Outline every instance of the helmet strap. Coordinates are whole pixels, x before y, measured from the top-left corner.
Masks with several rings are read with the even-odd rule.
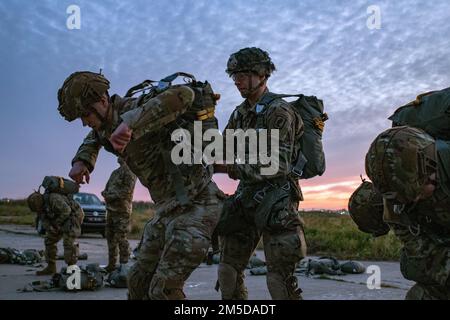
[[[265,76],[264,79],[260,81],[257,85],[253,87],[251,79],[251,75],[249,75],[248,78],[248,94],[249,96],[254,94],[257,90],[265,84],[267,79]]]
[[[108,99],[108,104],[106,112],[106,116],[101,115],[99,111],[93,107],[91,105],[90,109],[92,113],[94,113],[97,118],[101,121],[102,125],[101,124],[101,129],[104,129],[107,123],[107,120],[111,112],[111,105]]]

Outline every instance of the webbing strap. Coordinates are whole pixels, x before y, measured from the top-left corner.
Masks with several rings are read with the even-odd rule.
[[[175,190],[176,196],[176,198],[180,204],[181,205],[185,205],[190,202],[189,201],[189,197],[188,197],[186,188],[183,182],[183,177],[181,173],[179,168],[173,163],[169,156],[169,152],[165,149],[162,154],[165,162],[168,167],[169,174],[170,174],[172,179]]]

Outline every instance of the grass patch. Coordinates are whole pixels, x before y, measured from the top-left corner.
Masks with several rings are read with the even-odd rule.
[[[138,202],[133,202],[133,212],[131,216],[129,239],[140,239],[145,225],[148,220],[153,217],[154,211],[154,205],[150,203]]]
[[[397,238],[391,232],[387,235],[381,237],[375,238],[368,234],[359,231],[357,227],[348,215],[341,215],[329,213],[324,214],[317,212],[306,212],[302,214],[305,223],[305,234],[308,246],[308,253],[315,255],[329,255],[337,257],[339,259],[355,259],[398,260],[400,252],[401,244]]]
[[[36,215],[32,212],[30,210],[27,205],[26,200],[11,200],[7,201],[0,201],[0,224],[9,224],[30,225],[34,226],[35,220]]]

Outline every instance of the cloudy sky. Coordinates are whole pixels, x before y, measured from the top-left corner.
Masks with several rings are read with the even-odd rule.
[[[450,83],[450,4],[447,0],[437,1],[276,1],[204,1],[200,0],[168,1],[41,1],[9,0],[0,2],[0,142],[2,146],[0,160],[0,197],[22,198],[37,187],[45,175],[67,175],[72,157],[88,130],[78,121],[69,124],[62,119],[56,110],[57,105],[56,92],[67,75],[77,70],[103,71],[112,83],[111,93],[124,94],[129,87],[145,79],[159,79],[178,70],[193,73],[200,80],[208,80],[222,97],[217,111],[220,127],[224,127],[229,115],[241,98],[224,71],[228,56],[242,47],[257,46],[269,51],[278,70],[269,81],[269,87],[273,92],[315,95],[323,99],[330,119],[326,124],[324,143],[327,159],[327,170],[324,176],[301,182],[306,199],[301,208],[344,208],[351,193],[359,183],[359,175],[364,173],[364,156],[370,143],[379,132],[390,125],[386,118],[399,106],[415,98],[418,93],[448,87]],[[99,193],[117,164],[113,156],[103,150],[90,184],[82,187],[83,191]],[[66,11],[70,5],[80,6],[81,29],[68,30],[66,22],[70,15]],[[372,18],[366,9],[373,5],[379,6],[381,14],[381,29],[369,29],[366,22]],[[222,175],[216,175],[215,179],[225,191],[231,193],[236,184]],[[135,191],[135,200],[149,200],[148,192],[140,184]]]

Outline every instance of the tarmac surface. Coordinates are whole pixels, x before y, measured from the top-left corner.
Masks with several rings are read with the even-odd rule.
[[[414,283],[403,278],[401,274],[398,262],[360,261],[367,267],[373,265],[380,267],[381,289],[369,289],[367,282],[371,274],[366,273],[353,275],[335,276],[329,276],[320,279],[297,274],[299,285],[303,291],[302,295],[305,300],[403,300],[407,291]],[[35,272],[43,267],[45,263],[40,267],[6,264],[0,264],[0,300],[36,300],[40,299],[57,300],[126,300],[127,289],[121,289],[105,287],[95,291],[67,292],[63,291],[39,292],[18,292],[17,290],[36,280],[49,280],[49,276],[36,276]],[[209,265],[203,264],[195,270],[185,284],[185,293],[188,300],[220,300],[220,295],[214,288],[217,277],[217,265]],[[44,249],[43,238],[37,235],[34,229],[28,226],[6,225],[0,225],[0,247],[11,247],[19,250],[32,249]],[[107,264],[107,249],[106,240],[99,235],[89,234],[83,236],[79,239],[80,253],[88,253],[88,260],[79,261],[78,265],[92,263]],[[265,275],[253,276],[246,270],[246,282],[250,300],[269,300],[270,296],[266,286],[266,279]],[[64,266],[64,261],[59,260],[57,265],[58,271]],[[139,241],[130,240],[130,246],[134,249]],[[58,252],[63,253],[62,240],[58,245]],[[257,255],[264,259],[263,251],[258,251]],[[135,261],[131,260],[130,265]]]

